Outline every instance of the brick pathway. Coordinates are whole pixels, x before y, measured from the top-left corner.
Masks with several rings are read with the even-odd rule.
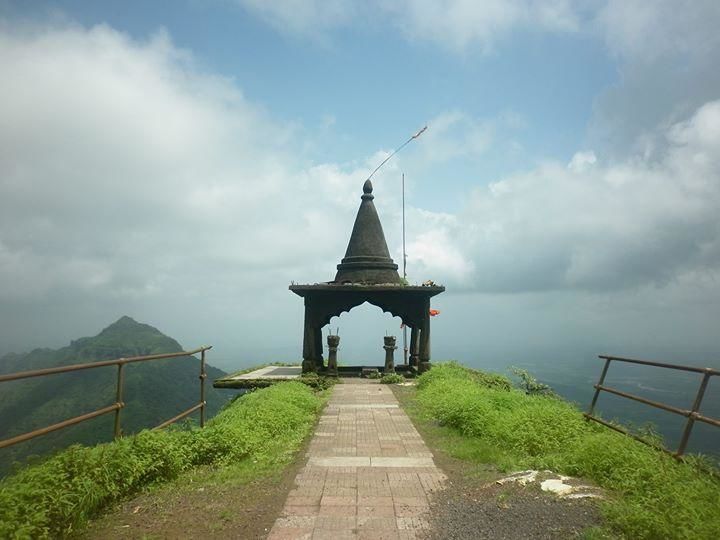
[[[343,384],[335,385],[330,401],[321,418],[310,445],[307,463],[295,479],[296,487],[289,493],[282,513],[270,531],[269,540],[306,539],[310,540],[377,539],[408,540],[420,538],[422,531],[428,527],[427,516],[430,495],[441,488],[446,477],[434,464],[431,454],[388,386],[362,379],[345,379]]]

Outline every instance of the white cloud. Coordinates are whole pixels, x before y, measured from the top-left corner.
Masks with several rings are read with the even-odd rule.
[[[568,168],[575,171],[582,171],[586,170],[597,162],[597,157],[593,151],[581,151],[575,153],[572,158],[569,164],[568,163]]]
[[[580,23],[571,1],[565,0],[538,1],[532,0],[487,0],[480,2],[469,0],[424,1],[410,0],[400,0],[381,4],[393,17],[393,23],[401,28],[409,39],[421,41],[431,41],[456,52],[462,52],[472,45],[478,46],[481,50],[490,51],[498,40],[506,36],[509,32],[518,28],[556,32],[575,32]]]
[[[720,100],[705,104],[686,120],[672,125],[660,134],[665,143],[665,152],[654,156],[633,156],[622,162],[611,164],[600,163],[591,152],[576,153],[569,167],[549,162],[529,172],[509,177],[477,190],[464,212],[440,228],[444,253],[462,254],[462,260],[454,261],[462,278],[450,271],[432,265],[427,257],[418,261],[441,274],[435,277],[464,287],[487,292],[513,292],[573,289],[608,291],[650,285],[662,287],[688,274],[716,276],[720,253],[720,141]],[[439,260],[453,261],[447,255]]]
[[[7,332],[2,339],[18,339],[39,333],[36,325],[51,323],[36,314],[33,326],[16,323],[20,306],[32,304],[48,314],[90,304],[95,308],[76,317],[99,317],[106,323],[123,313],[147,313],[157,305],[187,321],[181,314],[200,299],[215,321],[227,319],[253,327],[260,319],[258,312],[238,307],[267,304],[268,291],[283,291],[290,281],[331,280],[346,244],[365,174],[378,160],[377,154],[358,164],[307,164],[289,142],[295,128],[279,124],[259,107],[247,101],[234,82],[204,72],[163,33],[141,43],[104,25],[89,29],[67,26],[60,28],[9,30],[0,35],[0,198],[0,302]],[[284,307],[301,303],[285,290]],[[393,206],[395,199],[388,197],[378,205]]]
[[[701,0],[679,3],[673,0],[657,0],[650,2],[639,0],[609,0],[594,2],[575,0],[536,1],[532,0],[485,0],[480,2],[471,0],[420,1],[416,0],[397,0],[380,4],[385,11],[391,14],[392,23],[402,28],[408,38],[417,41],[430,41],[455,52],[463,52],[472,47],[477,47],[482,51],[490,51],[496,43],[515,31],[529,31],[596,34],[601,37],[610,51],[624,60],[649,62],[666,56],[707,54],[716,52],[720,44],[720,34],[716,31],[720,18],[720,3],[714,0]]]
[[[480,2],[472,0],[406,0],[355,2],[348,0],[236,0],[246,9],[282,32],[320,40],[328,33],[336,29],[350,26],[375,28],[386,22],[398,27],[408,39],[415,41],[430,41],[456,52],[462,52],[471,46],[478,46],[481,50],[490,51],[496,42],[517,28],[556,32],[576,32],[580,25],[578,10],[571,0],[484,0]]]
[[[717,26],[720,19],[720,3],[714,0],[695,0],[691,2],[678,2],[674,0],[655,0],[651,2],[640,0],[608,0],[598,12],[596,22],[610,50],[626,60],[649,62],[665,56],[684,55],[703,55],[716,51],[720,43],[720,36],[717,31]]]
[[[495,126],[493,121],[483,121],[472,117],[458,110],[441,113],[428,122],[428,130],[418,140],[418,145],[424,159],[431,162],[441,162],[451,160],[459,157],[472,156],[477,157],[483,153],[489,148],[493,141]]]
[[[720,4],[714,0],[698,0],[680,3],[674,0],[604,0],[593,2],[573,0],[373,0],[366,2],[347,0],[235,0],[243,7],[282,32],[320,40],[327,32],[346,27],[378,27],[386,23],[399,27],[408,40],[434,43],[450,51],[462,53],[473,47],[488,53],[513,31],[528,31],[596,34],[604,41],[609,51],[625,60],[649,62],[665,56],[705,54],[716,50],[720,44],[720,36],[716,31],[720,15]]]
[[[714,0],[700,0],[691,2],[623,0],[610,0],[601,6],[594,18],[595,31],[603,40],[607,48],[617,61],[619,75],[616,83],[606,89],[597,97],[590,129],[591,144],[608,156],[624,159],[629,153],[654,151],[664,143],[654,137],[663,127],[685,118],[705,103],[720,97],[720,71],[716,67],[720,61],[720,34],[716,31],[720,23],[720,4]]]
[[[408,221],[412,224],[414,233],[407,247],[408,264],[411,269],[411,283],[420,283],[428,279],[433,279],[439,282],[449,281],[471,287],[467,281],[471,276],[474,269],[472,261],[467,261],[463,246],[454,241],[453,235],[459,226],[456,216],[417,209],[411,209],[411,214]]]
[[[357,16],[359,5],[349,0],[236,0],[239,4],[279,30],[285,32],[315,39],[322,38],[323,33],[334,28],[348,24]]]
[[[177,49],[165,34],[140,43],[102,25],[90,30],[76,27],[2,32],[0,39],[0,319],[3,343],[10,339],[30,341],[73,323],[64,336],[84,334],[89,323],[101,325],[126,312],[194,343],[234,340],[264,351],[276,337],[296,359],[302,303],[284,289],[289,281],[329,280],[345,248],[363,178],[387,154],[381,151],[360,162],[307,164],[289,142],[297,127],[283,125],[245,98],[235,83],[202,71],[189,53]],[[446,282],[452,290],[519,293],[523,291],[643,291],[644,302],[658,286],[684,298],[704,298],[704,292],[682,296],[695,286],[703,292],[714,288],[720,256],[720,103],[706,99],[701,107],[648,134],[649,149],[612,162],[581,151],[568,163],[550,162],[478,189],[458,216],[408,208],[411,278]],[[452,111],[439,115],[415,148],[435,163],[486,153],[505,117],[487,120]],[[377,176],[376,199],[391,249],[398,245],[398,199],[382,191],[384,175],[397,175],[399,162],[390,162]],[[506,128],[522,128],[523,120],[508,114]],[[499,294],[494,303],[500,308],[506,300]],[[669,306],[683,304],[670,294]]]
[[[188,53],[178,50],[163,33],[142,44],[102,25],[93,29],[67,28],[41,32],[6,33],[0,37],[0,69],[9,83],[0,87],[0,185],[3,195],[0,205],[0,295],[7,299],[29,295],[41,299],[62,288],[114,298],[220,295],[237,290],[240,282],[278,285],[287,281],[332,279],[332,267],[345,248],[346,236],[337,232],[339,223],[349,230],[362,177],[386,154],[379,153],[356,165],[322,164],[307,166],[285,144],[292,130],[273,121],[230,82],[199,70]],[[530,172],[509,177],[476,192],[463,213],[454,216],[411,210],[413,225],[408,251],[417,275],[481,290],[510,291],[571,288],[610,289],[670,281],[685,272],[706,272],[717,259],[720,104],[712,102],[658,134],[662,149],[608,165],[589,152],[577,152],[569,166],[550,162]],[[458,110],[438,115],[417,147],[433,150],[426,159],[442,161],[485,152],[498,122],[477,120]],[[397,227],[397,197],[378,199],[390,238]],[[384,175],[398,171],[391,162]]]

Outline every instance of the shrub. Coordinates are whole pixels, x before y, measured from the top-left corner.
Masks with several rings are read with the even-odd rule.
[[[589,478],[618,495],[603,503],[602,508],[609,524],[616,532],[631,538],[714,538],[720,528],[720,482],[716,476],[707,474],[690,464],[678,462],[668,455],[594,423],[588,423],[576,407],[555,396],[489,386],[478,373],[453,363],[435,365],[433,369],[419,377],[417,399],[423,413],[469,437],[480,439],[488,450],[484,454],[500,456],[505,467],[550,468],[562,473]]]
[[[0,538],[53,538],[65,536],[111,502],[127,496],[147,485],[168,480],[197,465],[230,463],[245,458],[279,461],[297,448],[312,426],[323,401],[308,387],[297,382],[288,382],[247,394],[226,408],[210,421],[205,429],[171,429],[159,431],[144,431],[135,436],[92,447],[72,446],[39,464],[26,467],[14,475],[0,481]]]
[[[521,382],[521,386],[525,391],[526,394],[554,395],[553,390],[547,384],[541,383],[527,371],[523,369],[515,367],[511,367],[511,372],[520,378]]]
[[[306,373],[303,373],[300,378],[300,382],[309,386],[317,390],[324,390],[328,389],[338,382],[337,377],[319,375],[313,372]]]
[[[385,384],[395,384],[405,382],[405,378],[401,375],[396,373],[388,373],[383,375],[380,379],[380,383]]]
[[[418,387],[421,388],[438,379],[455,381],[461,379],[468,379],[475,382],[481,386],[501,390],[509,391],[512,387],[511,381],[503,375],[485,372],[468,368],[455,361],[451,361],[437,365],[442,369],[431,369],[419,377],[418,382]]]

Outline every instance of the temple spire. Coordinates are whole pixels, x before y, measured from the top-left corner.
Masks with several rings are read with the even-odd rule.
[[[400,283],[400,278],[397,271],[398,265],[392,262],[377,211],[373,202],[374,196],[372,195],[373,187],[371,181],[367,180],[363,186],[363,194],[346,252],[345,256],[337,267],[338,271],[335,278],[334,283],[362,283],[367,284]]]

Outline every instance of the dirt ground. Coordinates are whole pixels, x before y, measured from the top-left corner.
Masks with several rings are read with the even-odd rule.
[[[431,423],[420,419],[412,411],[411,399],[414,392],[413,387],[394,387],[395,394],[434,455],[435,462],[448,477],[446,489],[435,495],[431,503],[429,540],[517,539],[553,539],[576,538],[582,535],[582,531],[590,527],[601,525],[601,519],[596,500],[584,499],[563,499],[542,491],[536,483],[523,486],[516,484],[499,485],[494,481],[505,476],[490,465],[473,463],[452,457],[442,448],[448,444],[444,431]]]
[[[596,502],[586,499],[566,500],[541,491],[537,485],[528,486],[508,485],[502,486],[494,484],[482,485],[467,478],[459,477],[456,473],[449,475],[452,483],[451,488],[440,494],[431,504],[431,539],[547,539],[578,538],[586,528],[601,524]]]

